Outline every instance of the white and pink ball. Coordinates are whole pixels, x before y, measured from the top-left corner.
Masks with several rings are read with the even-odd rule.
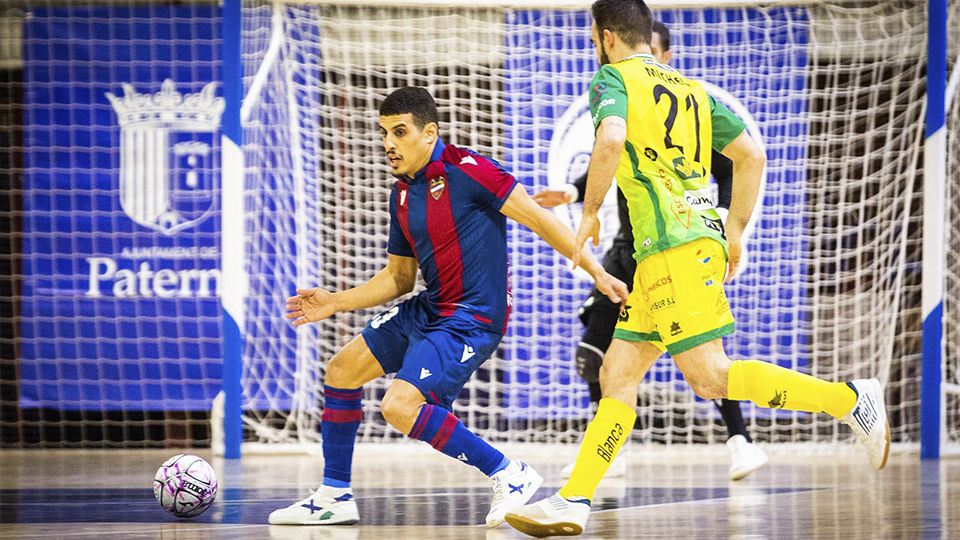
[[[217,496],[218,484],[213,468],[203,459],[195,455],[182,454],[169,458],[158,470],[154,482],[154,494],[164,510],[179,518],[190,518],[198,516],[211,506]]]

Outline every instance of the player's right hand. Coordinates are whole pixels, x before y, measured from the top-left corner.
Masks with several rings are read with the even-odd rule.
[[[326,319],[337,312],[334,300],[334,295],[328,291],[319,288],[303,289],[296,289],[297,295],[287,299],[286,304],[286,318],[293,320],[293,325],[297,326]]]
[[[726,230],[727,251],[729,256],[724,281],[730,284],[738,272],[742,253],[741,232],[732,227]]]
[[[584,214],[575,240],[574,251],[572,259],[572,268],[575,269],[579,266],[581,257],[581,251],[589,238],[593,238],[594,246],[599,246],[600,240],[600,222],[597,215],[588,215]]]
[[[573,202],[567,192],[562,190],[545,190],[537,193],[532,196],[533,200],[542,207],[547,208],[551,208]]]
[[[598,291],[604,294],[615,304],[619,304],[622,310],[625,305],[630,292],[626,284],[605,271],[595,281],[595,285]]]

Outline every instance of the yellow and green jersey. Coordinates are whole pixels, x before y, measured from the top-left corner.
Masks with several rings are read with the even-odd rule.
[[[639,262],[648,256],[702,237],[712,237],[726,247],[722,224],[706,188],[711,166],[712,149],[720,151],[745,129],[745,125],[724,106],[706,93],[701,84],[684,77],[671,67],[658,63],[651,54],[638,54],[620,62],[602,66],[592,80],[590,88],[590,108],[595,130],[608,115],[624,118],[627,126],[626,140],[615,177],[627,200],[634,236],[635,258]]]

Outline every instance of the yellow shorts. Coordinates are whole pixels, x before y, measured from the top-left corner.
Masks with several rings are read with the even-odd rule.
[[[634,279],[633,287],[625,308],[621,313],[613,337],[628,341],[648,341],[673,355],[684,352],[702,344],[730,334],[734,331],[734,320],[723,290],[726,262],[725,250],[721,244],[711,238],[701,238],[647,257],[639,263]]]

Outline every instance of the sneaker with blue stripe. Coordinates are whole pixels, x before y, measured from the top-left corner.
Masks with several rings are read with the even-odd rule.
[[[850,426],[867,449],[868,455],[872,466],[877,469],[883,469],[887,462],[890,444],[890,431],[885,409],[883,388],[876,378],[855,380],[846,384],[856,392],[857,398],[855,405],[840,421]]]
[[[503,523],[505,515],[510,511],[522,506],[530,500],[542,483],[543,479],[533,468],[523,462],[512,461],[506,468],[492,475],[489,479],[492,485],[494,493],[489,512],[486,517],[486,523],[488,527],[495,527]]]
[[[322,486],[306,498],[293,504],[286,508],[275,510],[268,516],[268,522],[272,525],[349,525],[356,524],[359,520],[358,506],[349,488],[335,488],[328,486]]]
[[[512,512],[508,512],[505,519],[510,526],[525,534],[536,537],[559,536],[574,536],[582,534],[590,513],[590,500],[583,498],[564,498],[558,492],[553,495],[536,503],[524,506]]]

